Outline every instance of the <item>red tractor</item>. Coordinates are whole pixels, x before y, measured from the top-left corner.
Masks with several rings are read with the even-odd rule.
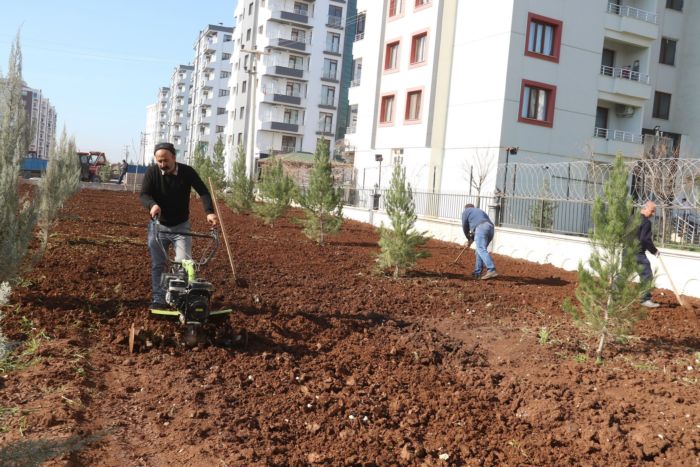
[[[81,169],[81,173],[80,177],[81,181],[98,182],[98,183],[102,181],[99,175],[100,167],[101,167],[107,164],[106,156],[103,152],[93,151],[88,152],[78,152],[77,154],[80,160]]]

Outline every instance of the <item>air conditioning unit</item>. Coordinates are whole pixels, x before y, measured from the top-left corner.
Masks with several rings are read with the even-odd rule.
[[[618,117],[626,118],[629,117],[633,116],[636,110],[635,107],[628,105],[621,104],[617,104],[615,107],[615,112]]]

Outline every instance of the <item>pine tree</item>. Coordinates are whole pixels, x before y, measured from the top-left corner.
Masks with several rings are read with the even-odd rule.
[[[49,159],[46,172],[42,176],[40,187],[38,221],[40,244],[34,256],[35,262],[41,259],[48,245],[50,226],[67,199],[77,192],[80,186],[80,165],[76,153],[76,145],[74,139],[68,137],[64,127],[58,145],[52,143],[49,154]]]
[[[610,338],[623,338],[629,334],[637,321],[643,318],[644,313],[640,305],[640,299],[651,286],[647,283],[633,283],[634,276],[638,274],[638,267],[635,257],[638,246],[636,234],[639,223],[639,217],[633,213],[633,204],[627,190],[627,172],[622,157],[617,155],[610,176],[604,187],[604,195],[595,200],[593,208],[593,229],[589,236],[592,252],[586,268],[582,261],[578,266],[579,284],[575,293],[580,304],[577,308],[567,299],[564,309],[573,315],[575,322],[594,335],[599,340],[596,352],[597,361],[601,363],[604,346]]]
[[[314,156],[314,160],[309,179],[309,185],[299,199],[299,203],[305,211],[304,228],[304,233],[320,245],[324,244],[326,234],[338,232],[342,224],[342,198],[340,189],[335,188],[329,154],[328,143],[323,139],[319,139]]]
[[[392,177],[389,188],[385,193],[385,210],[391,222],[391,228],[386,228],[382,225],[379,229],[380,238],[379,243],[381,250],[377,259],[377,268],[381,270],[393,267],[393,277],[397,278],[405,274],[406,270],[411,268],[419,258],[429,257],[429,251],[417,249],[427,242],[426,232],[418,233],[414,229],[417,218],[411,187],[406,181],[405,172],[399,165],[395,165],[392,173]]]
[[[213,148],[213,155],[210,167],[210,172],[204,180],[208,185],[208,177],[210,177],[215,190],[218,191],[224,190],[226,173],[225,168],[225,153],[224,155],[225,146],[221,137],[219,137]]]
[[[253,200],[253,182],[248,178],[246,168],[246,157],[245,150],[242,145],[238,145],[236,149],[236,157],[232,165],[232,170],[231,179],[229,184],[230,192],[226,197],[226,202],[229,207],[236,212],[241,213],[246,213],[251,211]]]
[[[22,57],[19,36],[18,34],[11,48],[9,59],[8,72],[0,89],[0,150],[0,258],[0,283],[15,279],[24,260],[37,218],[37,204],[19,193],[19,179],[21,160],[28,148],[29,138],[26,115],[22,101]]]
[[[266,224],[270,225],[286,211],[290,205],[294,197],[295,191],[295,186],[293,181],[284,171],[283,165],[281,160],[273,156],[268,163],[262,172],[262,178],[258,186],[260,196],[263,202],[254,205],[253,210],[257,215],[263,219]]]

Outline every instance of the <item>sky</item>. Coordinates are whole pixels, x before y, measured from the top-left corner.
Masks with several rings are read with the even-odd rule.
[[[11,45],[19,31],[23,62],[23,78],[29,87],[41,90],[57,111],[57,138],[65,126],[68,135],[74,135],[79,151],[104,151],[110,163],[121,161],[128,146],[130,161],[140,160],[140,139],[146,123],[146,107],[156,102],[159,89],[170,84],[171,75],[178,64],[192,64],[194,56],[193,46],[200,32],[209,24],[234,25],[233,14],[236,0],[0,0],[0,75],[6,75]]]

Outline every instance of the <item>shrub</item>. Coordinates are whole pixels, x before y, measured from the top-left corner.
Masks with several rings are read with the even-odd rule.
[[[595,200],[593,210],[593,229],[590,234],[592,253],[588,261],[588,269],[580,261],[578,269],[579,283],[575,293],[580,304],[577,308],[567,299],[564,309],[573,315],[574,321],[580,326],[593,334],[599,340],[596,352],[597,362],[601,361],[604,347],[609,338],[618,338],[626,336],[632,329],[635,323],[645,315],[640,306],[640,299],[651,284],[632,282],[638,271],[635,255],[638,245],[636,233],[640,218],[633,214],[633,204],[627,190],[627,173],[622,158],[618,156],[604,189],[604,195]]]
[[[253,201],[253,182],[248,178],[246,168],[246,157],[245,150],[242,145],[238,145],[236,149],[236,156],[232,165],[231,177],[229,185],[230,191],[226,198],[226,202],[229,207],[236,212],[243,213],[250,212]]]
[[[316,241],[319,245],[323,245],[326,234],[337,232],[342,224],[342,198],[340,189],[334,187],[334,183],[329,155],[329,148],[324,138],[318,142],[314,156],[314,160],[309,179],[309,184],[303,194],[299,196],[299,203],[305,211],[304,232],[308,237]]]
[[[385,210],[391,222],[391,228],[386,228],[382,225],[379,229],[380,238],[379,243],[381,251],[377,259],[377,268],[383,270],[387,268],[393,268],[393,276],[396,278],[403,275],[405,271],[413,266],[419,258],[429,257],[429,252],[417,249],[426,243],[428,239],[425,234],[416,232],[414,228],[417,217],[415,213],[415,206],[410,185],[406,183],[405,172],[399,165],[395,165],[392,173],[392,177],[389,188],[385,193]]]
[[[257,215],[263,219],[266,224],[270,225],[286,211],[290,205],[295,195],[295,186],[293,181],[289,176],[285,174],[281,160],[273,156],[262,172],[261,180],[258,185],[259,193],[263,202],[254,205],[253,210]]]

